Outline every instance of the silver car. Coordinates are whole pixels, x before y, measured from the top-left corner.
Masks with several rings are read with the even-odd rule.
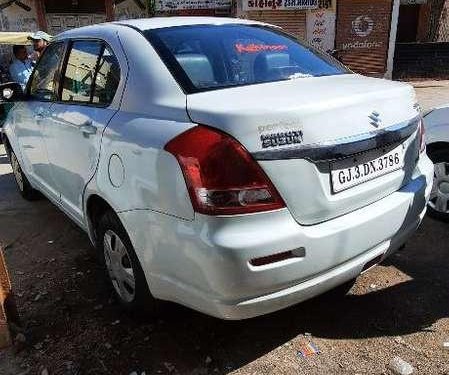
[[[212,18],[168,17],[110,23],[71,30],[57,36],[41,58],[24,94],[15,85],[3,85],[3,98],[17,102],[6,123],[4,135],[19,190],[26,199],[33,199],[39,190],[89,234],[102,259],[119,300],[129,309],[154,311],[158,300],[173,301],[214,316],[227,319],[242,319],[276,311],[337,287],[345,292],[359,274],[378,263],[404,244],[421,222],[432,187],[433,167],[425,152],[422,124],[413,89],[409,85],[355,75],[335,60],[294,39],[279,28],[249,20]]]

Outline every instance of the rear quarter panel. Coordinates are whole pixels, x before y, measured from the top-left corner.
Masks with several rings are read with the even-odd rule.
[[[103,133],[100,157],[97,172],[93,181],[89,184],[85,196],[96,193],[106,199],[116,212],[135,210],[150,210],[191,220],[194,216],[183,174],[175,157],[163,150],[164,145],[171,139],[194,125],[187,116],[185,96],[152,47],[140,33],[128,27],[121,26],[119,36],[127,61],[128,71],[119,111],[115,115]]]
[[[159,120],[140,114],[119,112],[103,134],[102,150],[96,177],[96,190],[111,203],[117,212],[133,210],[151,210],[192,220],[194,215],[182,172],[175,157],[163,150],[164,145],[171,139],[191,126],[191,124],[165,120]],[[123,175],[123,182],[117,183],[112,176]]]

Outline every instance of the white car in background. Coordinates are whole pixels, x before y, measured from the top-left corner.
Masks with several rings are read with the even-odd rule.
[[[449,221],[449,105],[443,105],[426,112],[424,115],[425,133],[426,131],[427,154],[434,164],[434,181],[431,196],[428,204],[429,208],[429,215],[438,219],[445,221]]]
[[[247,20],[224,18],[167,17],[109,23],[67,31],[54,38],[36,67],[24,96],[15,86],[4,86],[3,96],[17,101],[6,122],[4,136],[19,189],[25,198],[33,198],[38,189],[87,232],[102,258],[119,301],[129,309],[155,308],[157,299],[173,301],[217,317],[228,319],[242,319],[272,312],[341,286],[345,290],[360,273],[377,264],[403,245],[422,221],[431,188],[434,167],[426,155],[421,116],[417,109],[415,94],[410,85],[355,75],[335,60],[316,51],[273,26]]]

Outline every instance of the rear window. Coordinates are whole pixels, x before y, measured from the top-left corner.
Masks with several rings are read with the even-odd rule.
[[[243,25],[195,25],[146,30],[145,35],[151,43],[176,79],[187,93],[191,93],[230,87],[310,77],[327,76],[350,73],[347,69],[334,59],[303,44],[291,36],[275,29],[263,26]]]

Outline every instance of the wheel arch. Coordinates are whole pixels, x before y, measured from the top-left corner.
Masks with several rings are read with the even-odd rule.
[[[93,193],[87,198],[86,205],[86,215],[89,232],[89,236],[91,237],[91,241],[95,244],[97,239],[96,237],[96,233],[99,221],[103,214],[109,210],[115,212],[114,208],[104,198],[97,194]]]

